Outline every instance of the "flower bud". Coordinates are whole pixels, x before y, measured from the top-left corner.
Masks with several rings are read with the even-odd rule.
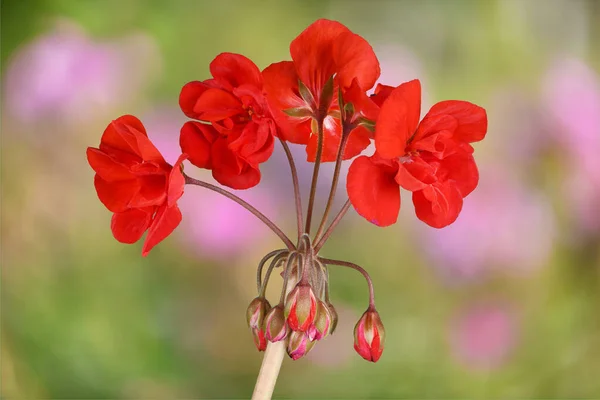
[[[375,310],[368,309],[362,316],[356,325],[354,331],[354,348],[366,361],[377,362],[383,351],[383,344],[385,336],[384,328],[379,315]]]
[[[338,314],[334,307],[331,303],[327,303],[327,305],[329,312],[331,316],[331,322],[329,330],[329,334],[333,334],[337,326],[338,322]]]
[[[310,341],[308,335],[304,332],[296,331],[292,331],[289,336],[289,340],[287,350],[288,355],[294,360],[296,360],[302,357],[308,353],[312,348],[314,346],[315,342]]]
[[[287,297],[285,308],[285,314],[290,330],[305,332],[313,323],[315,319],[317,311],[317,301],[310,285],[298,284]]]
[[[265,320],[265,335],[266,339],[272,342],[276,342],[285,339],[287,335],[288,331],[288,327],[284,316],[284,312],[282,306],[278,305],[270,310],[266,315]]]
[[[270,303],[263,297],[257,297],[252,301],[248,307],[246,316],[249,327],[253,329],[262,329],[264,318],[266,314],[271,308]]]
[[[329,332],[332,318],[328,306],[322,301],[318,301],[317,308],[317,315],[313,324],[309,328],[307,332],[308,336],[311,341],[323,339]]]
[[[260,351],[265,351],[265,350],[267,346],[267,342],[265,336],[264,329],[252,328],[252,332],[254,340],[254,342],[259,352]]]

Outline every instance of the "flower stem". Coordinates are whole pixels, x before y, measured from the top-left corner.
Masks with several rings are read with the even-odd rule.
[[[339,177],[345,149],[349,136],[350,129],[344,125],[344,127],[338,150],[331,188],[327,203],[325,209],[320,225],[315,235],[314,241],[317,243],[323,231],[327,222],[328,216],[332,206],[336,191],[339,180]]]
[[[306,222],[304,231],[308,234],[310,233],[311,223],[316,191],[319,171],[321,160],[323,148],[324,134],[323,128],[324,118],[320,118],[317,122],[317,127],[318,139],[317,148],[314,167],[308,204]]]
[[[303,229],[303,219],[302,212],[301,197],[299,183],[296,166],[292,155],[289,147],[286,142],[280,139],[280,141],[285,152],[290,166],[293,184],[294,190],[295,202],[297,219],[298,239],[301,237]]]
[[[252,400],[270,400],[274,389],[285,353],[285,339],[274,343],[268,342],[264,357],[261,366],[252,397]]]
[[[336,227],[343,218],[350,207],[351,204],[349,198],[340,211],[322,236],[314,246],[314,250],[317,255],[319,251],[328,239]]]
[[[253,214],[272,230],[284,243],[289,250],[295,249],[295,246],[282,230],[263,214],[251,205],[234,194],[217,186],[213,185],[209,183],[192,178],[184,174],[186,184],[191,184],[206,188],[222,195],[234,201],[246,209]]]
[[[257,289],[259,294],[261,292],[262,284],[262,274],[263,268],[266,263],[270,258],[279,256],[280,255],[284,253],[287,253],[287,250],[283,249],[278,249],[280,250],[275,250],[271,252],[264,256],[262,260],[260,261],[258,266],[257,269]]]
[[[318,257],[320,261],[328,265],[335,265],[342,266],[354,269],[361,273],[365,278],[367,282],[369,289],[369,308],[374,310],[375,304],[373,283],[367,271],[361,267],[356,264],[349,262]]]
[[[259,297],[265,297],[265,294],[269,279],[273,270],[273,269],[280,265],[280,264],[286,256],[287,258],[288,251],[280,253],[278,255],[274,257],[269,266],[265,275],[265,278],[260,289],[259,290]]]

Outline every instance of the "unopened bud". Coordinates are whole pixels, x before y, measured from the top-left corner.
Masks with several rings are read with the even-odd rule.
[[[310,341],[308,335],[304,332],[296,331],[292,331],[289,336],[289,340],[287,350],[288,355],[294,360],[296,360],[302,357],[308,353],[312,348],[314,346],[315,342]]]
[[[290,329],[296,331],[306,332],[313,323],[315,319],[317,311],[317,301],[310,285],[298,284],[290,294],[288,295],[285,307],[285,315]]]
[[[288,331],[288,327],[284,316],[284,312],[282,306],[278,305],[270,310],[266,315],[265,320],[265,335],[266,339],[272,342],[276,342],[284,339],[287,335]]]
[[[317,314],[313,324],[309,328],[307,332],[310,340],[312,341],[319,340],[323,339],[329,332],[332,318],[328,306],[322,301],[318,301],[317,308]]]
[[[267,342],[265,337],[265,333],[263,329],[253,328],[252,327],[252,332],[254,340],[254,342],[256,346],[259,351],[265,351],[265,350],[267,346]]]
[[[262,328],[262,327],[266,313],[271,309],[270,303],[263,297],[257,297],[252,301],[248,307],[246,316],[249,327],[253,329],[258,329]]]
[[[329,334],[333,334],[337,326],[338,322],[338,314],[334,307],[331,303],[327,303],[327,306],[331,316],[331,322],[329,330]]]
[[[362,316],[356,325],[354,331],[354,348],[366,361],[377,362],[383,351],[383,346],[385,335],[384,328],[379,315],[375,310],[368,309]]]

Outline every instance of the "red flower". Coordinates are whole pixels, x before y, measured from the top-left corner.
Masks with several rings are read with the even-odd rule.
[[[277,127],[271,115],[263,90],[263,79],[259,69],[252,61],[241,55],[229,53],[222,53],[215,58],[209,66],[213,79],[190,82],[183,87],[179,100],[181,108],[188,117],[210,123],[210,125],[194,122],[187,122],[181,130],[180,142],[183,152],[189,154],[191,163],[201,168],[212,169],[214,177],[219,183],[237,189],[245,189],[255,186],[260,180],[259,164],[265,162],[272,154]]]
[[[104,131],[99,148],[87,148],[88,162],[96,173],[94,183],[99,199],[113,214],[111,226],[114,237],[122,243],[136,243],[147,229],[148,231],[142,250],[143,257],[157,244],[165,238],[177,227],[181,220],[181,213],[176,203],[182,195],[185,182],[180,166],[187,155],[181,155],[174,167],[168,164],[147,136],[144,126],[138,118],[126,114],[113,121]]]
[[[487,117],[484,109],[471,103],[460,101],[445,101],[435,104],[420,123],[421,89],[419,80],[412,80],[392,90],[387,87],[379,87],[380,91],[372,100],[382,104],[376,123],[375,140],[376,152],[372,157],[361,156],[354,161],[348,173],[347,186],[349,197],[358,213],[376,225],[387,226],[396,222],[400,206],[399,186],[413,192],[413,201],[417,217],[433,227],[441,228],[455,221],[461,211],[463,200],[478,184],[478,171],[472,154],[474,149],[469,144],[483,139],[487,130]]]
[[[367,41],[338,22],[322,19],[316,21],[303,31],[290,45],[291,60],[272,64],[264,70],[265,88],[273,114],[280,126],[282,138],[294,143],[307,144],[308,161],[314,161],[317,149],[317,137],[313,122],[324,118],[324,136],[322,161],[335,161],[341,137],[340,120],[334,117],[337,106],[337,89],[349,87],[354,79],[363,91],[372,88],[380,73],[379,62]],[[365,130],[358,130],[350,136],[344,154],[344,159],[354,157],[369,145],[369,133]]]

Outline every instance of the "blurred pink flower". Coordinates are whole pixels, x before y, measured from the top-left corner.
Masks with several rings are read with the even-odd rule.
[[[453,356],[468,368],[478,370],[489,370],[499,367],[508,357],[516,344],[518,327],[518,320],[510,308],[503,305],[493,304],[477,304],[462,311],[452,322],[450,326],[449,339]]]
[[[521,185],[502,169],[482,168],[479,187],[466,198],[461,215],[455,223],[441,230],[423,229],[422,246],[427,250],[435,268],[450,282],[479,279],[492,272],[529,273],[544,265],[551,253],[555,234],[555,222],[553,212],[545,197]]]
[[[548,110],[561,129],[556,130],[558,136],[554,139],[560,144],[563,151],[561,159],[565,160],[567,171],[564,183],[565,191],[576,224],[584,233],[600,233],[600,158],[598,154],[600,150],[600,76],[582,61],[571,59],[563,59],[558,61],[550,68],[545,77],[543,89]]]
[[[131,100],[133,96],[156,72],[160,61],[156,46],[150,37],[141,34],[130,36],[114,42],[100,42],[89,38],[81,28],[69,21],[60,20],[52,30],[29,43],[17,51],[10,60],[5,77],[5,103],[9,113],[21,122],[34,122],[44,119],[74,121],[84,121],[103,112]]]
[[[178,203],[183,215],[182,223],[175,233],[181,242],[200,258],[222,259],[246,253],[256,246],[272,237],[271,231],[251,213],[228,198],[203,188],[188,186],[185,194]],[[178,108],[157,106],[145,113],[142,119],[147,129],[149,136],[164,156],[167,162],[174,162],[181,153],[179,142],[180,128],[187,119]],[[262,186],[244,191],[234,191],[236,195],[247,201],[273,220],[278,220],[278,199],[274,199]],[[216,184],[208,171],[197,169],[189,163],[185,163],[186,172],[195,177]]]

